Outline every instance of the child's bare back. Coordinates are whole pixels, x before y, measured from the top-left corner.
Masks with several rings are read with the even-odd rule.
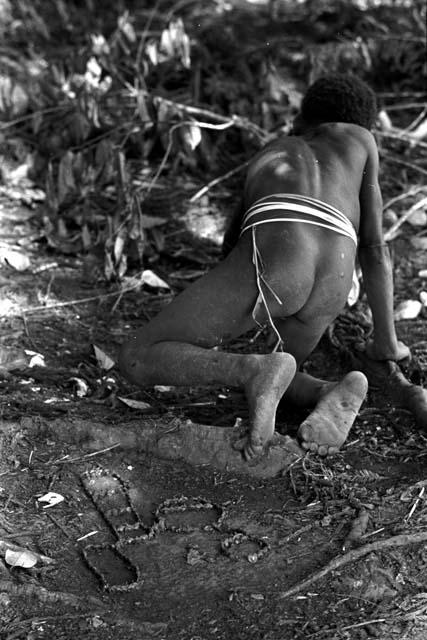
[[[334,122],[316,120],[310,113],[322,114],[322,92],[315,85],[307,92],[305,109],[310,119],[297,118],[293,136],[281,138],[268,146],[255,157],[248,170],[242,210],[231,227],[241,231],[227,236],[234,247],[224,261],[181,294],[153,320],[134,334],[122,348],[120,362],[123,373],[134,382],[143,385],[165,384],[180,385],[224,384],[243,388],[248,400],[250,420],[248,437],[240,443],[246,459],[258,455],[273,436],[277,406],[283,395],[295,403],[315,408],[298,432],[304,447],[325,455],[337,450],[345,440],[367,391],[367,380],[361,372],[351,372],[339,384],[319,380],[296,370],[314,348],[328,325],[343,308],[351,283],[359,233],[361,248],[359,254],[374,320],[374,341],[370,348],[374,358],[398,359],[407,355],[407,348],[397,341],[392,318],[393,302],[390,261],[382,237],[380,190],[378,184],[378,156],[375,142],[365,123],[376,115],[369,88],[361,83],[365,111],[355,111],[355,121],[363,125],[339,123],[339,108]],[[276,333],[279,352],[265,355],[239,355],[210,349],[262,324],[269,324]],[[326,80],[333,101],[343,94],[350,106],[354,104],[353,79]]]
[[[361,188],[369,189],[372,198],[376,198],[377,181],[375,176],[364,173],[368,158],[376,148],[372,135],[360,126],[340,123],[330,123],[307,129],[301,136],[283,137],[269,145],[258,154],[249,167],[243,200],[244,210],[240,216],[259,200],[277,194],[293,194],[326,203],[342,212],[352,225],[357,234],[359,230],[360,208],[359,196]],[[303,224],[289,221],[259,226],[256,231],[257,245],[264,260],[266,281],[276,290],[283,303],[281,313],[272,296],[268,294],[274,316],[295,316],[303,322],[330,322],[342,309],[351,286],[356,250],[355,243],[349,238],[317,224]],[[365,180],[370,186],[364,185]]]

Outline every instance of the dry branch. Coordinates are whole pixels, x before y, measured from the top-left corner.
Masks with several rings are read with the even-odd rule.
[[[422,208],[427,206],[427,197],[424,197],[419,201],[411,207],[403,214],[395,224],[389,229],[387,231],[384,235],[384,240],[387,242],[391,240],[395,237],[397,230],[418,210]]]
[[[10,580],[0,580],[0,592],[7,592],[10,596],[15,596],[21,599],[25,597],[32,598],[37,598],[40,602],[48,604],[60,604],[66,606],[71,606],[77,608],[81,607],[86,608],[90,605],[105,609],[103,603],[97,598],[88,595],[80,596],[70,593],[54,591],[50,591],[45,588],[35,584],[17,584]]]
[[[410,534],[402,534],[386,539],[373,542],[335,558],[324,567],[293,587],[279,594],[279,599],[283,599],[296,594],[304,590],[312,584],[325,576],[329,573],[361,558],[373,552],[381,551],[388,548],[397,547],[420,543],[427,542],[427,531]]]
[[[129,423],[122,422],[118,425],[110,425],[77,418],[70,419],[64,418],[42,423],[24,417],[21,426],[28,430],[48,433],[62,441],[75,443],[93,450],[118,444],[125,449],[138,450],[167,460],[181,460],[194,465],[207,465],[219,470],[262,478],[273,477],[288,470],[297,461],[304,456],[304,452],[293,438],[276,434],[264,454],[253,462],[249,463],[244,460],[240,451],[236,451],[233,447],[234,442],[242,436],[242,431],[238,429],[197,424],[187,421],[158,419],[133,421]]]

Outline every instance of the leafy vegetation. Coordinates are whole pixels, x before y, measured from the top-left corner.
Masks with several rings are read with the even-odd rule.
[[[425,7],[422,0],[355,1],[269,0],[255,2],[212,0],[102,2],[102,8],[93,0],[0,0],[0,13],[4,44],[0,51],[0,147],[3,184],[30,188],[29,201],[44,199],[41,221],[48,244],[55,249],[71,254],[96,252],[102,256],[105,279],[124,277],[131,260],[140,267],[147,251],[158,251],[164,221],[179,214],[181,208],[208,181],[226,175],[232,192],[238,184],[239,168],[264,141],[280,132],[286,133],[307,84],[326,71],[358,71],[382,94],[387,114],[402,127],[414,128],[414,114],[421,112],[424,67]],[[379,130],[388,135],[387,143],[397,151],[405,144],[384,121]]]

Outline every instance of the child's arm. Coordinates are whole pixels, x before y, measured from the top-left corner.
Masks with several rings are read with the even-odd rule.
[[[235,246],[240,235],[241,224],[244,213],[243,196],[235,206],[235,208],[226,228],[223,241],[222,250],[223,257],[226,257]]]
[[[367,355],[376,360],[400,360],[410,356],[409,348],[398,340],[396,335],[393,316],[393,277],[391,260],[388,248],[384,241],[382,226],[382,198],[378,180],[378,152],[374,139],[370,135],[368,157],[365,168],[360,193],[360,238],[359,259],[362,270],[368,302],[372,310],[374,330],[373,339],[367,345]]]

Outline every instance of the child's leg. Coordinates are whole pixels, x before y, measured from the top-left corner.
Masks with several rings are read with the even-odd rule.
[[[247,331],[256,325],[252,317],[252,309],[258,296],[250,250],[249,239],[240,243],[222,263],[188,288],[155,318],[131,337],[122,347],[119,362],[122,373],[136,384],[145,385],[165,384],[180,385],[199,385],[220,384],[241,387],[245,390],[249,405],[250,423],[250,432],[245,454],[248,458],[261,452],[263,447],[273,435],[277,405],[296,372],[295,359],[288,354],[244,355],[226,353],[211,349],[224,341]]]
[[[298,371],[287,389],[284,397],[299,406],[314,407],[313,411],[300,426],[298,433],[304,448],[317,452],[321,455],[326,455],[337,451],[345,441],[367,392],[368,384],[365,375],[357,370],[348,374],[339,382],[327,382]],[[315,347],[327,325],[303,323],[294,316],[275,323],[283,339],[285,349],[294,356],[298,365],[302,364],[307,357]]]

